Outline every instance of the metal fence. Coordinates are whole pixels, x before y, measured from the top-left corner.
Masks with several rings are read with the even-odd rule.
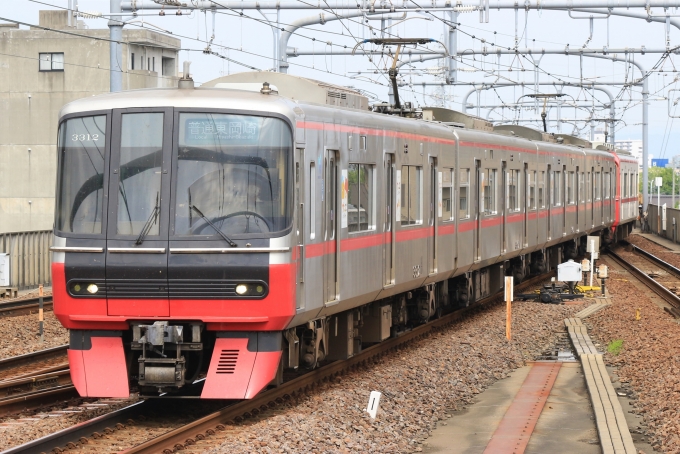
[[[10,285],[21,289],[34,288],[40,285],[51,285],[51,253],[49,249],[53,240],[53,232],[50,230],[40,231],[0,233],[0,252],[8,254],[10,267]]]

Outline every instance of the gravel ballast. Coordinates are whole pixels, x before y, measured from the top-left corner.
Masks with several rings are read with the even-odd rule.
[[[618,340],[624,341],[619,354],[605,352],[605,360],[607,364],[618,368],[617,375],[622,383],[628,383],[633,392],[634,406],[623,411],[631,410],[642,417],[650,443],[656,450],[664,452],[680,452],[680,375],[680,327],[674,319],[648,297],[648,291],[639,283],[632,283],[628,273],[612,273],[607,285],[613,297],[613,305],[585,319],[592,337],[599,340],[604,347]],[[640,320],[636,320],[636,309],[640,309]],[[645,244],[644,249],[654,253]],[[625,258],[625,252],[618,252]]]
[[[275,452],[305,452],[328,453],[355,452],[402,453],[422,451],[421,444],[436,426],[437,421],[446,418],[447,413],[471,404],[474,397],[491,384],[553,345],[564,328],[563,320],[583,308],[584,304],[568,305],[547,305],[529,302],[516,302],[513,306],[512,343],[505,339],[505,305],[497,305],[375,361],[370,367],[357,370],[323,384],[315,391],[296,399],[281,410],[254,420],[247,420],[228,427],[230,433],[223,444],[209,452],[218,453]],[[383,392],[378,418],[373,422],[364,410],[371,390]],[[200,452],[198,447],[187,452]]]
[[[3,334],[0,338],[0,359],[11,357],[41,350],[62,345],[69,343],[69,339],[68,330],[62,327],[52,311],[44,311],[44,342],[40,342],[39,329],[38,314],[34,314],[0,318],[0,330]]]

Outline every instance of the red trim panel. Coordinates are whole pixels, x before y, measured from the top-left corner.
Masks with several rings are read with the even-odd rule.
[[[251,330],[275,331],[284,329],[292,319],[295,313],[295,264],[275,264],[269,266],[269,294],[263,300],[169,300],[169,312],[147,312],[145,316],[138,307],[145,305],[156,307],[168,304],[166,300],[109,300],[110,303],[120,301],[127,305],[128,310],[122,305],[117,306],[116,311],[123,315],[107,315],[106,299],[74,299],[69,296],[66,289],[63,263],[52,263],[54,313],[64,327],[72,329],[84,329],[125,330],[129,329],[127,321],[135,318],[174,320],[201,320],[205,322],[208,330],[238,331]]]
[[[169,300],[165,299],[108,299],[108,315],[117,316],[155,317],[168,317],[170,314]]]
[[[246,393],[245,398],[250,399],[254,397],[268,385],[276,376],[281,358],[283,352],[277,351],[273,352],[258,352],[255,361],[250,381]]]
[[[72,350],[67,350],[69,366],[70,366],[70,372],[71,380],[76,389],[81,396],[87,396],[87,390],[84,359],[83,360],[82,350]]]
[[[248,352],[248,338],[217,338],[201,398],[226,399],[248,399],[254,397],[275,378],[282,352]]]
[[[116,337],[91,337],[92,347],[88,350],[68,350],[71,379],[79,394],[83,397],[107,397],[126,398],[130,395],[122,338]]]

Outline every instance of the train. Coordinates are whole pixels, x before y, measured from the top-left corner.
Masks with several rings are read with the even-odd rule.
[[[70,332],[68,356],[73,384],[82,397],[128,397],[133,390],[145,395],[180,393],[193,383],[202,382],[201,399],[250,399],[269,386],[281,384],[286,371],[313,369],[329,361],[348,359],[363,349],[502,290],[506,275],[518,283],[530,275],[543,273],[585,251],[587,235],[600,235],[603,244],[629,235],[638,214],[638,163],[630,154],[574,137],[515,125],[494,125],[483,119],[440,107],[415,107],[406,102],[397,113],[386,104],[369,106],[368,98],[356,90],[283,73],[249,72],[221,77],[196,87],[188,75],[174,88],[136,90],[88,97],[69,103],[59,112],[58,161],[52,271],[54,314]]]

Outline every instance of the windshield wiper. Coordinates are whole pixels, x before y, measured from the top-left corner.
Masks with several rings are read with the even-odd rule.
[[[158,215],[160,211],[159,198],[159,194],[157,191],[156,203],[150,215],[142,229],[138,237],[135,242],[136,245],[141,245],[151,229],[152,225],[156,223],[158,219]],[[151,222],[153,219],[153,223]],[[127,206],[127,200],[126,203]]]
[[[226,236],[221,230],[216,227],[210,219],[206,216],[194,205],[189,205],[190,209],[192,209],[207,223],[228,243],[232,247],[237,247],[238,245],[233,241]]]

